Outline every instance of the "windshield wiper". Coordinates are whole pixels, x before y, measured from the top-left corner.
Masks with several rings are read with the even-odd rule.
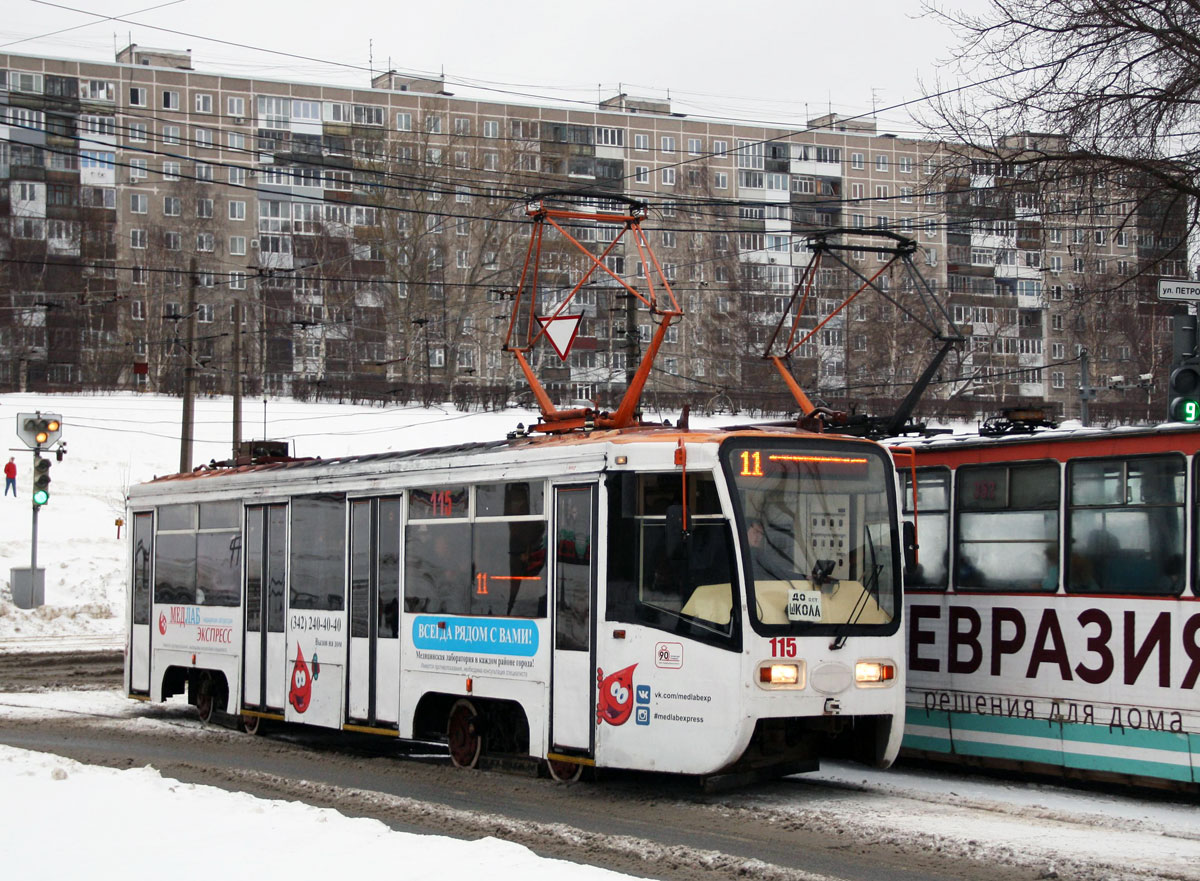
[[[877,556],[871,533],[868,525],[864,530],[870,557],[869,570],[862,583],[862,589],[848,620],[838,627],[849,627],[854,625],[866,610],[869,599],[874,598],[878,605],[878,583],[883,564],[877,562]],[[843,632],[838,634],[830,646],[830,650],[839,650],[843,648],[848,638],[848,634]]]

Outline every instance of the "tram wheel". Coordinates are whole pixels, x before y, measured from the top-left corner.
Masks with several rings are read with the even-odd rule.
[[[263,733],[264,727],[264,721],[262,717],[258,715],[243,714],[241,717],[241,726],[244,732],[252,736],[257,736]]]
[[[447,739],[451,761],[458,768],[476,768],[482,750],[482,737],[479,730],[479,715],[473,704],[468,699],[460,699],[451,707],[447,724]]]
[[[216,684],[210,674],[204,674],[197,684],[194,700],[197,714],[201,722],[209,724],[215,722],[216,710]]]
[[[568,762],[547,758],[546,762],[551,778],[558,782],[568,784],[576,782],[581,778],[584,766],[580,763]]]

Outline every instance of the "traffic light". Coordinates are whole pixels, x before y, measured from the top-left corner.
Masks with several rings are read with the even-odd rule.
[[[1195,423],[1200,422],[1200,359],[1188,359],[1173,370],[1170,377],[1168,393],[1169,407],[1169,420],[1178,422]]]
[[[46,414],[38,413],[21,413],[17,415],[17,434],[26,445],[34,449],[44,448],[54,443],[61,435],[62,424],[60,414]]]
[[[52,463],[50,459],[37,455],[34,462],[33,502],[36,507],[46,504],[49,499],[49,485],[51,481],[49,471]]]

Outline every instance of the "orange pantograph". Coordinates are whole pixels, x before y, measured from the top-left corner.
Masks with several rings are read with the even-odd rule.
[[[513,301],[510,323],[503,349],[513,353],[537,401],[542,419],[532,430],[548,433],[560,433],[586,428],[625,428],[635,425],[637,407],[655,357],[672,322],[683,315],[669,283],[653,253],[640,224],[648,215],[644,203],[611,194],[583,197],[578,194],[544,194],[531,201],[526,210],[533,223],[525,262]],[[591,408],[557,409],[531,367],[528,355],[543,337],[549,338],[554,322],[574,316],[567,311],[581,288],[602,273],[646,306],[660,322],[616,411],[599,412]],[[562,299],[546,314],[538,314],[539,282],[548,226],[582,254],[590,264]],[[645,268],[645,292],[638,290],[605,263],[627,233],[636,247],[639,260]],[[591,222],[618,227],[619,231],[600,255],[593,254],[571,234],[566,224]],[[576,204],[565,207],[548,207],[549,199]],[[569,350],[556,341],[553,347],[563,359]]]

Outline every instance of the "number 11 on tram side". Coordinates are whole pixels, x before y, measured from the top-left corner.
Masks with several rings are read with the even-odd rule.
[[[876,443],[790,429],[692,430],[641,426],[372,456],[215,467],[141,483],[130,491],[131,552],[125,686],[130,697],[154,702],[183,693],[205,719],[239,720],[253,732],[266,720],[446,742],[454,764],[471,767],[487,755],[544,758],[554,777],[572,779],[586,766],[668,772],[734,781],[816,768],[824,757],[844,757],[886,767],[898,752],[904,717],[901,569],[896,473],[889,453]]]

